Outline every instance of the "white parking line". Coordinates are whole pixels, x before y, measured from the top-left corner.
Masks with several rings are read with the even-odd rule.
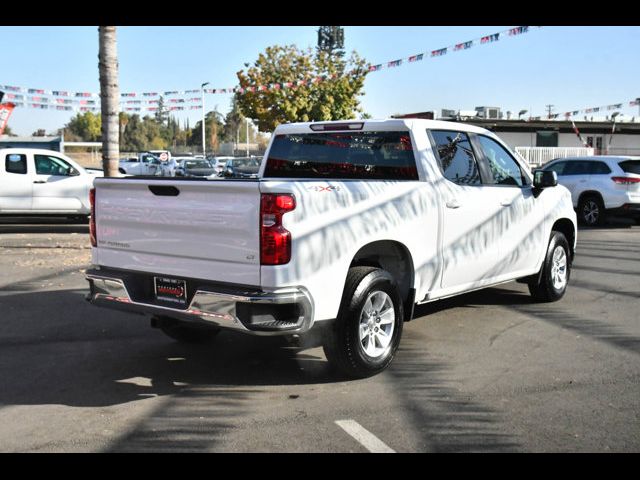
[[[338,420],[334,422],[366,448],[368,450],[373,453],[396,453],[396,452],[370,432],[355,421],[350,419],[348,420]]]

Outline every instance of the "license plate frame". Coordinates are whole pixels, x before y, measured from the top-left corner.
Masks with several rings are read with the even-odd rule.
[[[186,307],[187,303],[187,286],[185,280],[167,277],[158,276],[154,276],[154,290],[155,300],[159,302],[168,303],[181,307]]]

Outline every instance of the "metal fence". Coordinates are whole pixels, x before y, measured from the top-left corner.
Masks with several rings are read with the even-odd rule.
[[[595,149],[593,148],[580,148],[558,147],[515,147],[516,152],[520,155],[533,167],[539,167],[556,158],[561,158],[577,156],[593,156]]]

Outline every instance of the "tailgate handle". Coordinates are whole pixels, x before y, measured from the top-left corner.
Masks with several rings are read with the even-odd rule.
[[[152,185],[148,185],[149,190],[155,195],[162,196],[178,196],[180,192],[175,186]]]

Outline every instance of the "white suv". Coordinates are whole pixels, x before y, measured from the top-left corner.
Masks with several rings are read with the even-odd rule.
[[[591,226],[601,224],[604,220],[606,214],[610,214],[634,218],[636,222],[640,222],[640,157],[624,156],[593,156],[589,157],[572,157],[553,160],[542,169],[556,171],[559,183],[570,190],[574,207],[577,211],[578,219],[586,225]]]

